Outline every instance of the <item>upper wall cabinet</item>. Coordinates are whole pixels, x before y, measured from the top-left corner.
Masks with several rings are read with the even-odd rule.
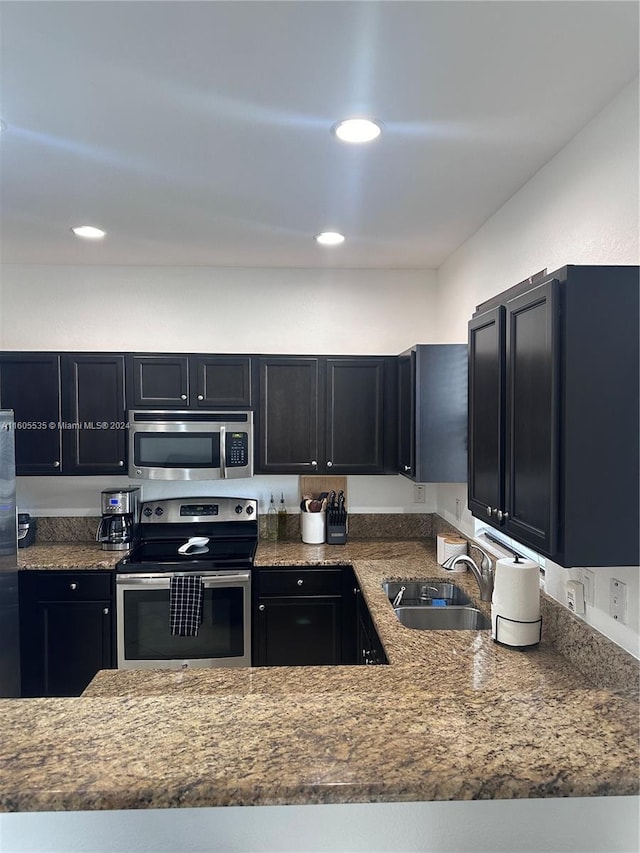
[[[639,364],[639,287],[637,267],[585,267],[567,266],[544,278],[536,285],[522,284],[481,305],[469,324],[469,509],[477,517],[564,566],[639,565],[639,491],[638,402]],[[615,524],[615,536],[605,534]]]
[[[161,409],[237,407],[246,408],[251,406],[251,359],[247,356],[190,355],[132,355],[129,360],[129,386],[131,390],[128,401],[128,408],[140,408]]]
[[[257,470],[263,473],[381,473],[391,468],[395,444],[395,360],[382,357],[274,357],[260,358],[260,404],[257,434],[259,438]]]
[[[15,420],[16,474],[21,475],[62,474],[62,427],[60,356],[46,353],[1,353],[0,358],[0,409],[13,409]]]
[[[127,446],[127,426],[125,416],[125,356],[114,354],[62,355],[63,387],[63,411],[73,428],[63,428],[63,474],[120,474],[126,472]]]
[[[124,356],[109,354],[2,353],[0,357],[0,407],[14,410],[16,425],[16,474],[21,475],[52,474],[121,474],[126,472],[126,436],[124,386]]]
[[[467,481],[467,371],[468,351],[466,345],[417,345],[400,356],[398,360],[398,468],[399,472],[417,482],[445,483],[449,482],[462,483]]]

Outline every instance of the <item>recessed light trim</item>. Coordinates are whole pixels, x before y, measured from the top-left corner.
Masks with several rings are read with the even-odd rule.
[[[335,246],[344,242],[345,238],[341,233],[333,231],[326,231],[315,235],[314,239],[320,244],[326,246]]]
[[[77,236],[84,239],[90,239],[95,240],[102,239],[106,234],[106,232],[94,226],[86,225],[72,227],[70,230]]]
[[[332,133],[342,141],[355,144],[369,142],[374,140],[379,137],[382,131],[382,123],[377,121],[363,118],[352,118],[339,121],[331,128]]]

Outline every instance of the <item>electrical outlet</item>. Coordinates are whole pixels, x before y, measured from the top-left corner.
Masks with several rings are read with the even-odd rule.
[[[460,522],[461,520],[461,501],[458,497],[456,500],[456,521]]]
[[[414,484],[414,503],[419,504],[426,504],[425,487],[426,486],[418,484]]]
[[[612,617],[623,624],[627,624],[627,588],[626,584],[612,577],[610,583],[609,612]]]

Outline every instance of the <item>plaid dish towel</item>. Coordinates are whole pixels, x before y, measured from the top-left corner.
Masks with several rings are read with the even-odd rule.
[[[170,629],[172,635],[196,637],[202,620],[202,609],[204,593],[204,587],[201,576],[172,576],[170,580]]]

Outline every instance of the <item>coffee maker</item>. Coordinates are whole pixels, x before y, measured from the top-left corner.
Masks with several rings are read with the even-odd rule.
[[[135,487],[120,489],[109,489],[101,492],[101,505],[102,517],[96,533],[96,541],[102,543],[102,550],[113,551],[128,550],[132,541],[135,525],[138,521],[140,498],[140,488]]]

